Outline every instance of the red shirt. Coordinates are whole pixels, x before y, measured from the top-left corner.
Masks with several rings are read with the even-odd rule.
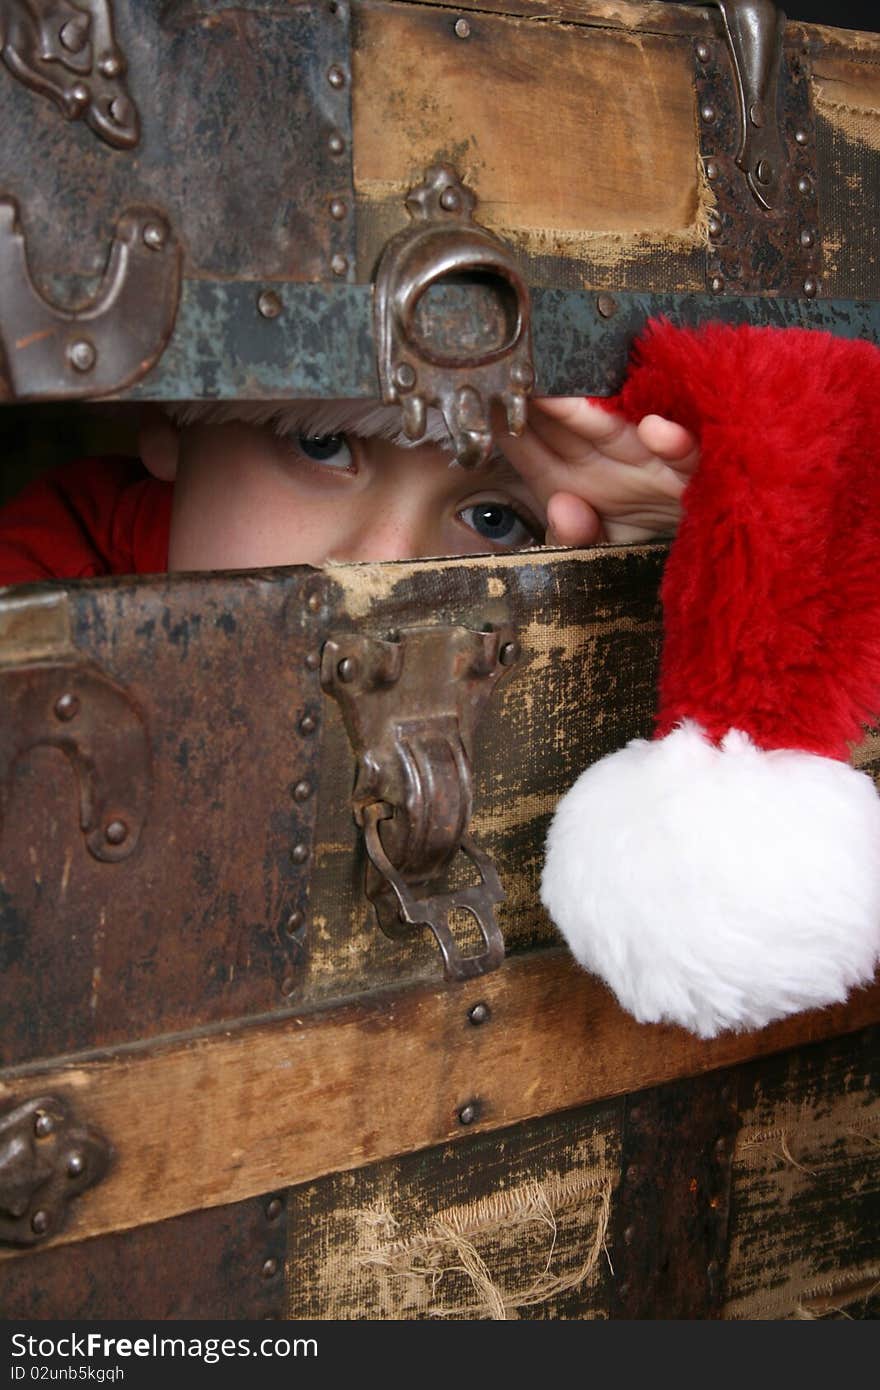
[[[173,484],[153,479],[138,459],[113,456],[82,459],[61,467],[35,480],[0,510],[0,585],[57,578],[79,579],[102,575],[166,572]]]

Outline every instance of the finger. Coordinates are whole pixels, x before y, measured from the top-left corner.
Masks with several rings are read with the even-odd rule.
[[[634,424],[618,414],[608,411],[592,399],[584,397],[561,397],[536,399],[529,414],[529,423],[535,435],[564,462],[584,463],[584,446],[615,462],[639,465],[651,460],[651,452],[641,439]]]
[[[581,498],[573,494],[558,491],[550,499],[547,507],[548,535],[553,537],[551,543],[574,547],[580,547],[597,543],[603,536],[601,520],[595,510]]]
[[[646,448],[681,475],[690,476],[696,469],[699,459],[699,446],[694,436],[681,425],[656,414],[644,416],[638,427],[638,434]]]

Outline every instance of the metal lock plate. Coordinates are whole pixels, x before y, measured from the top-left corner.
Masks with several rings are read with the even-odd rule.
[[[111,1159],[111,1148],[102,1134],[80,1121],[64,1098],[50,1095],[25,1101],[0,1117],[0,1242],[25,1246],[34,1245],[56,1234],[63,1227],[68,1201],[103,1178]]]
[[[415,927],[429,927],[438,941],[448,979],[473,978],[499,966],[504,956],[503,939],[494,916],[494,905],[505,897],[495,868],[467,832],[472,806],[472,750],[474,729],[491,695],[518,662],[521,650],[511,627],[487,631],[441,626],[407,629],[386,640],[337,632],[323,645],[321,675],[323,689],[339,702],[358,765],[352,801],[356,820],[363,827],[369,860],[366,889],[382,929],[391,937],[405,935]],[[463,956],[448,925],[451,911],[469,912],[478,925],[485,948],[479,955]],[[415,891],[436,888],[460,849],[478,868],[481,884],[447,891]]]

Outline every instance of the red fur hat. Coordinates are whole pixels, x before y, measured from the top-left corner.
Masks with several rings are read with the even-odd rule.
[[[714,326],[684,331],[658,322],[639,341],[627,384],[610,406],[634,421],[655,412],[681,422],[700,439],[701,463],[685,493],[683,522],[670,551],[663,582],[664,644],[655,739],[636,740],[588,769],[561,801],[548,836],[541,897],[578,959],[607,982],[623,1006],[643,1021],[673,1021],[707,1038],[728,1029],[751,1029],[800,1010],[842,1001],[852,987],[870,982],[880,956],[880,800],[870,777],[849,765],[850,751],[880,707],[880,349],[811,330]]]

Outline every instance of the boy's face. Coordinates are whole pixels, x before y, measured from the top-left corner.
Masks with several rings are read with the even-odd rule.
[[[174,469],[151,470],[175,478],[169,557],[169,570],[243,568],[342,561],[384,560],[518,550],[543,542],[546,525],[544,511],[510,464],[498,455],[474,472],[450,465],[450,455],[435,445],[405,448],[383,439],[336,435],[320,440],[278,435],[271,427],[235,421],[222,424],[196,424],[182,429],[177,437]]]

